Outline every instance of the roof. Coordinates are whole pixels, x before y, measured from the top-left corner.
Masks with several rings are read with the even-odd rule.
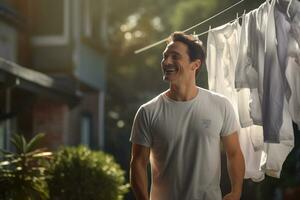
[[[36,93],[41,94],[47,95],[51,97],[57,97],[68,102],[73,103],[78,102],[81,96],[80,92],[76,89],[72,83],[68,84],[64,82],[57,80],[54,78],[40,72],[24,67],[0,57],[0,83],[1,83],[9,88],[12,84],[16,87]]]

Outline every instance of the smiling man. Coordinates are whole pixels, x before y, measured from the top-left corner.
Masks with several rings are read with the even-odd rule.
[[[169,89],[140,107],[135,117],[130,138],[132,145],[132,156],[130,166],[130,180],[136,200],[221,200],[220,179],[221,174],[220,143],[222,142],[227,155],[229,176],[231,181],[231,192],[225,196],[223,200],[235,200],[240,199],[244,174],[244,161],[239,144],[237,132],[239,128],[232,105],[225,97],[196,86],[196,76],[205,59],[205,54],[200,41],[192,36],[175,31],[170,37],[162,59],[161,65],[163,74],[163,79],[169,83]],[[149,196],[148,189],[147,166],[150,161],[151,169],[151,187]]]

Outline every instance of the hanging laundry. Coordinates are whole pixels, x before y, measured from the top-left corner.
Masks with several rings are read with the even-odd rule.
[[[288,51],[288,67],[287,78],[291,88],[292,92],[291,100],[290,98],[289,100],[289,109],[292,116],[293,121],[297,124],[298,128],[299,131],[300,129],[300,71],[300,16],[300,1],[292,1],[289,11],[291,19],[291,27],[289,40]]]
[[[271,143],[280,143],[280,134],[285,134],[280,132],[280,128],[282,125],[283,110],[289,108],[284,108],[283,99],[285,95],[290,96],[290,91],[285,74],[285,65],[281,68],[280,66],[276,49],[277,44],[274,17],[274,9],[276,0],[273,0],[271,5],[267,2],[263,3],[258,9],[252,11],[246,15],[245,22],[248,23],[245,28],[246,30],[241,37],[248,38],[240,46],[239,56],[235,73],[235,84],[236,88],[251,88],[251,93],[250,114],[254,124],[259,125],[263,125],[264,129],[264,141]]]
[[[283,102],[285,97],[290,95],[290,91],[285,74],[286,65],[280,65],[279,63],[277,51],[277,45],[274,13],[276,0],[272,0],[267,19],[267,25],[266,29],[264,62],[263,69],[263,76],[262,109],[262,118],[264,134],[264,141],[271,143],[279,143],[280,129],[282,125]],[[287,107],[284,109],[288,109]]]
[[[274,12],[275,1],[273,1],[271,5],[267,2],[261,5],[258,9],[254,10],[247,14],[243,20],[243,25],[246,25],[245,32],[241,32],[241,41],[239,51],[239,55],[235,75],[235,86],[239,88],[251,88],[251,94],[250,113],[253,120],[254,124],[261,124],[265,126],[262,116],[269,117],[266,113],[262,114],[261,109],[263,98],[266,95],[264,89],[270,92],[271,87],[267,88],[267,86],[264,73],[268,73],[273,70],[270,66],[274,67],[276,64],[275,72],[277,76],[282,78],[283,70],[279,68],[276,49],[275,30],[274,15],[272,20],[272,11]],[[279,104],[281,109],[275,113],[277,118],[282,119],[281,126],[276,126],[276,132],[265,132],[264,136],[264,140],[268,142],[276,142],[279,144],[265,143],[264,146],[264,151],[260,161],[261,169],[268,175],[279,178],[282,166],[287,156],[294,146],[294,140],[291,117],[288,111],[288,105],[283,91],[281,95],[276,94],[276,89],[270,93],[279,96]],[[267,80],[270,80],[270,74],[266,74]],[[269,98],[265,99],[264,105],[268,105],[266,100]],[[283,87],[284,84],[282,80],[280,87]],[[247,40],[242,40],[243,36]],[[266,64],[269,67],[265,68]],[[268,100],[273,101],[273,99]]]
[[[300,131],[300,1],[292,1],[289,10],[286,1],[282,0],[279,0],[274,12],[275,16],[276,30],[278,41],[281,43],[277,45],[277,49],[279,53],[279,59],[281,60],[282,64],[286,66],[285,74],[291,91],[291,96],[288,96],[288,103],[289,111],[291,115],[292,119],[297,125]]]
[[[235,88],[251,88],[250,114],[254,124],[259,125],[263,125],[262,121],[262,111],[261,107],[262,103],[263,85],[264,60],[265,50],[265,35],[267,24],[266,24],[270,6],[268,2],[264,2],[259,8],[252,11],[246,14],[245,19],[245,31],[241,37],[246,39],[242,43],[241,41],[240,47],[236,70],[235,73]]]
[[[294,135],[291,116],[288,110],[284,108],[283,113],[283,124],[281,127],[280,132],[285,134],[281,134],[279,140],[280,138],[280,143],[276,144],[277,143],[265,143],[264,146],[264,151],[266,155],[266,158],[265,163],[261,163],[263,169],[267,175],[277,178],[280,178],[280,174],[282,169],[283,164],[285,161],[287,157],[294,147]],[[284,107],[288,106],[286,98],[284,98]]]
[[[240,33],[240,26],[238,22],[227,24],[220,27],[214,29],[209,32],[207,45],[208,47],[207,58],[208,74],[209,88],[214,91],[222,91],[222,94],[228,97],[232,101],[236,102],[234,84],[234,67],[233,67],[236,63],[238,42]]]
[[[238,50],[241,28],[237,20],[235,21],[209,31],[208,35],[207,50],[207,66],[210,90],[212,90],[222,94],[229,98],[234,108],[237,118],[241,123],[245,123],[245,119],[241,119],[240,115],[246,116],[247,121],[251,120],[248,109],[250,92],[249,89],[243,89],[236,91],[234,87],[234,75],[237,58],[237,50]],[[261,181],[264,177],[264,173],[260,170],[260,159],[262,154],[263,138],[262,128],[258,126],[253,126],[245,128],[241,128],[239,132],[239,138],[242,150],[245,160],[245,178],[251,178],[256,181]],[[252,135],[257,134],[262,137],[258,141],[257,137]],[[256,146],[258,150],[254,150]]]
[[[246,173],[245,178],[251,178],[255,181],[260,181],[264,179],[264,174],[278,178],[280,177],[282,166],[288,155],[294,147],[294,139],[291,114],[290,113],[291,107],[299,109],[299,104],[291,104],[290,102],[299,102],[300,97],[295,90],[300,91],[299,79],[295,78],[300,76],[294,76],[291,71],[293,65],[283,66],[284,62],[289,63],[292,61],[285,61],[284,58],[287,54],[284,49],[294,49],[296,39],[291,42],[286,42],[287,45],[283,46],[279,52],[277,43],[281,43],[285,40],[292,41],[287,37],[277,38],[278,31],[285,31],[284,27],[280,30],[275,25],[277,18],[278,9],[275,0],[273,0],[270,5],[267,1],[258,8],[243,16],[243,20],[241,28],[234,23],[224,25],[209,31],[207,46],[207,62],[209,83],[210,89],[220,93],[226,96],[231,100],[240,121],[241,127],[239,137],[246,164]],[[265,135],[261,129],[253,132],[253,128],[258,128],[252,125],[264,125]],[[295,34],[299,29],[295,28],[294,32],[291,27],[289,33],[299,36]],[[230,38],[240,35],[240,42],[231,42],[238,40]],[[294,62],[299,54],[292,51]],[[227,74],[234,68],[234,75]],[[287,78],[286,73],[288,73],[294,78]],[[274,97],[276,104],[269,104],[274,102]],[[292,101],[288,102],[287,97]],[[289,26],[283,23],[283,26]],[[275,90],[272,86],[276,86]],[[232,54],[238,55],[237,57]]]
[[[289,110],[291,114],[293,121],[297,124],[298,128],[299,131],[300,129],[300,65],[297,61],[300,57],[300,50],[299,45],[298,47],[294,38],[290,37],[289,42],[288,41],[289,46],[288,51],[289,49],[287,65],[286,74],[287,79],[292,91],[291,96],[289,100]],[[298,53],[298,57],[294,57],[297,55]]]
[[[242,88],[250,88],[250,98],[246,97],[246,99],[241,99],[238,103],[245,103],[241,106],[239,106],[244,108],[245,112],[241,112],[239,108],[239,112],[240,122],[242,127],[247,127],[253,124],[262,125],[261,120],[261,112],[260,99],[258,95],[257,80],[258,74],[252,66],[252,61],[250,55],[251,54],[249,40],[249,24],[250,16],[252,15],[252,11],[249,13],[243,15],[242,20],[242,25],[240,37],[240,41],[238,49],[238,55],[237,62],[235,70],[235,87]],[[244,97],[245,98],[245,94]]]
[[[283,71],[283,74],[285,74],[286,67],[287,65],[287,54],[289,35],[288,37],[291,28],[291,24],[286,14],[286,6],[283,6],[282,1],[280,1],[280,3],[275,4],[274,14],[274,18],[275,22],[274,26],[276,30],[276,34],[277,42],[276,49],[278,53],[278,59],[280,66],[280,67]],[[290,85],[285,85],[286,89],[287,89],[286,94],[287,100],[289,100],[291,94],[291,90],[289,86]]]

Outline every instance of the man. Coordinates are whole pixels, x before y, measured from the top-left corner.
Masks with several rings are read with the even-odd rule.
[[[228,170],[231,182],[231,192],[225,196],[223,200],[235,200],[240,199],[244,174],[244,161],[237,136],[238,126],[232,106],[226,98],[220,95],[196,86],[196,75],[205,59],[205,55],[200,41],[191,36],[176,31],[170,37],[162,59],[161,65],[163,73],[163,79],[169,82],[170,88],[150,101],[140,107],[135,117],[130,140],[132,144],[132,157],[130,167],[130,180],[134,194],[137,200],[149,200],[148,189],[147,166],[150,160],[152,179],[150,195],[150,200],[221,200],[220,181],[221,166],[220,157],[220,142],[222,141],[228,159]]]

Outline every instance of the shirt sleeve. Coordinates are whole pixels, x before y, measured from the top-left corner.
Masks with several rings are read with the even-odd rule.
[[[135,116],[131,132],[130,141],[135,144],[144,145],[142,146],[150,147],[152,142],[149,123],[149,119],[147,116],[146,111],[144,107],[140,107]]]
[[[224,115],[224,119],[221,131],[221,136],[227,136],[235,132],[235,131],[239,131],[239,125],[237,121],[236,115],[234,111],[234,109],[232,105],[229,100],[225,98],[224,103],[225,101]]]

